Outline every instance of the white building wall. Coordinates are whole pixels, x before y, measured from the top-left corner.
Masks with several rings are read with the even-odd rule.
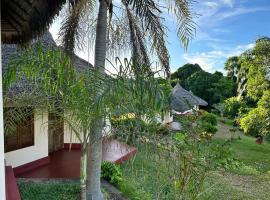
[[[35,111],[34,118],[34,146],[32,146],[17,150],[6,153],[5,154],[6,165],[11,165],[13,168],[48,156],[48,113],[39,111]]]
[[[69,125],[65,122],[64,125],[64,143],[71,143],[75,144],[76,143],[80,143],[80,141],[74,131],[73,132]],[[111,134],[111,124],[109,119],[107,117],[105,121],[105,126],[103,130],[103,136],[107,136]],[[83,139],[83,135],[82,131],[78,130],[78,128],[75,130],[80,133],[79,136],[81,139],[81,140]],[[73,121],[67,116],[71,116],[69,111],[66,114],[66,118],[70,120],[68,121]]]
[[[65,124],[64,122],[64,143],[80,143],[80,141],[76,135],[71,129],[66,122]],[[81,139],[83,135],[81,132],[79,136]]]

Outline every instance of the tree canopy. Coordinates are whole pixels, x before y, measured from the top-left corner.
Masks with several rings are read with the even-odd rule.
[[[236,91],[236,86],[233,80],[229,77],[225,77],[222,73],[217,71],[213,74],[205,71],[197,64],[186,64],[179,68],[178,68],[176,72],[172,74],[173,83],[176,78],[182,86],[187,90],[191,91],[196,95],[200,97],[208,102],[210,106],[217,103],[221,102],[225,99],[235,95]]]

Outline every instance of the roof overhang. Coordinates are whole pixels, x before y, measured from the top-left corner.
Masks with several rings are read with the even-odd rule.
[[[1,5],[1,37],[2,43],[24,43],[38,36],[48,29],[49,26],[52,22],[56,14],[58,14],[66,0],[2,0]]]

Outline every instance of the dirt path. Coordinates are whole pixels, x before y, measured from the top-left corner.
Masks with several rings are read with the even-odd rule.
[[[229,139],[232,137],[235,138],[242,137],[243,133],[243,132],[238,129],[236,129],[235,128],[236,132],[232,132],[229,130],[233,129],[235,129],[231,126],[225,124],[221,122],[218,122],[217,129],[218,127],[218,130],[214,137],[214,138],[218,138]]]

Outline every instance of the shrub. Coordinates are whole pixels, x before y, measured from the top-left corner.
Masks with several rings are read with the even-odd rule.
[[[200,116],[199,121],[200,125],[203,132],[214,134],[217,132],[217,126],[216,128],[217,123],[217,119],[216,115],[215,115],[211,113],[205,112]]]
[[[247,107],[245,102],[241,100],[238,100],[237,97],[233,97],[226,99],[224,102],[224,115],[230,118],[234,118],[238,116],[240,109],[243,113],[245,107]]]
[[[204,121],[201,125],[203,131],[209,133],[215,134],[217,131],[218,130],[217,127],[209,123],[205,122]]]
[[[244,117],[240,119],[240,125],[244,132],[245,133],[249,135],[254,136],[262,135],[262,131],[265,125],[265,112],[266,112],[264,108],[259,107],[252,110]]]
[[[102,163],[101,170],[101,177],[104,179],[108,181],[114,185],[119,185],[123,180],[123,176],[121,172],[119,167],[117,165],[107,161],[105,161]]]
[[[240,124],[245,133],[254,136],[258,136],[258,135],[262,136],[266,136],[270,135],[270,91],[265,91],[262,97],[259,101],[258,103],[258,107],[249,111],[247,115],[240,119]]]
[[[211,113],[205,112],[201,117],[201,119],[203,122],[211,124],[212,126],[216,126],[217,124],[217,119],[216,115]]]

